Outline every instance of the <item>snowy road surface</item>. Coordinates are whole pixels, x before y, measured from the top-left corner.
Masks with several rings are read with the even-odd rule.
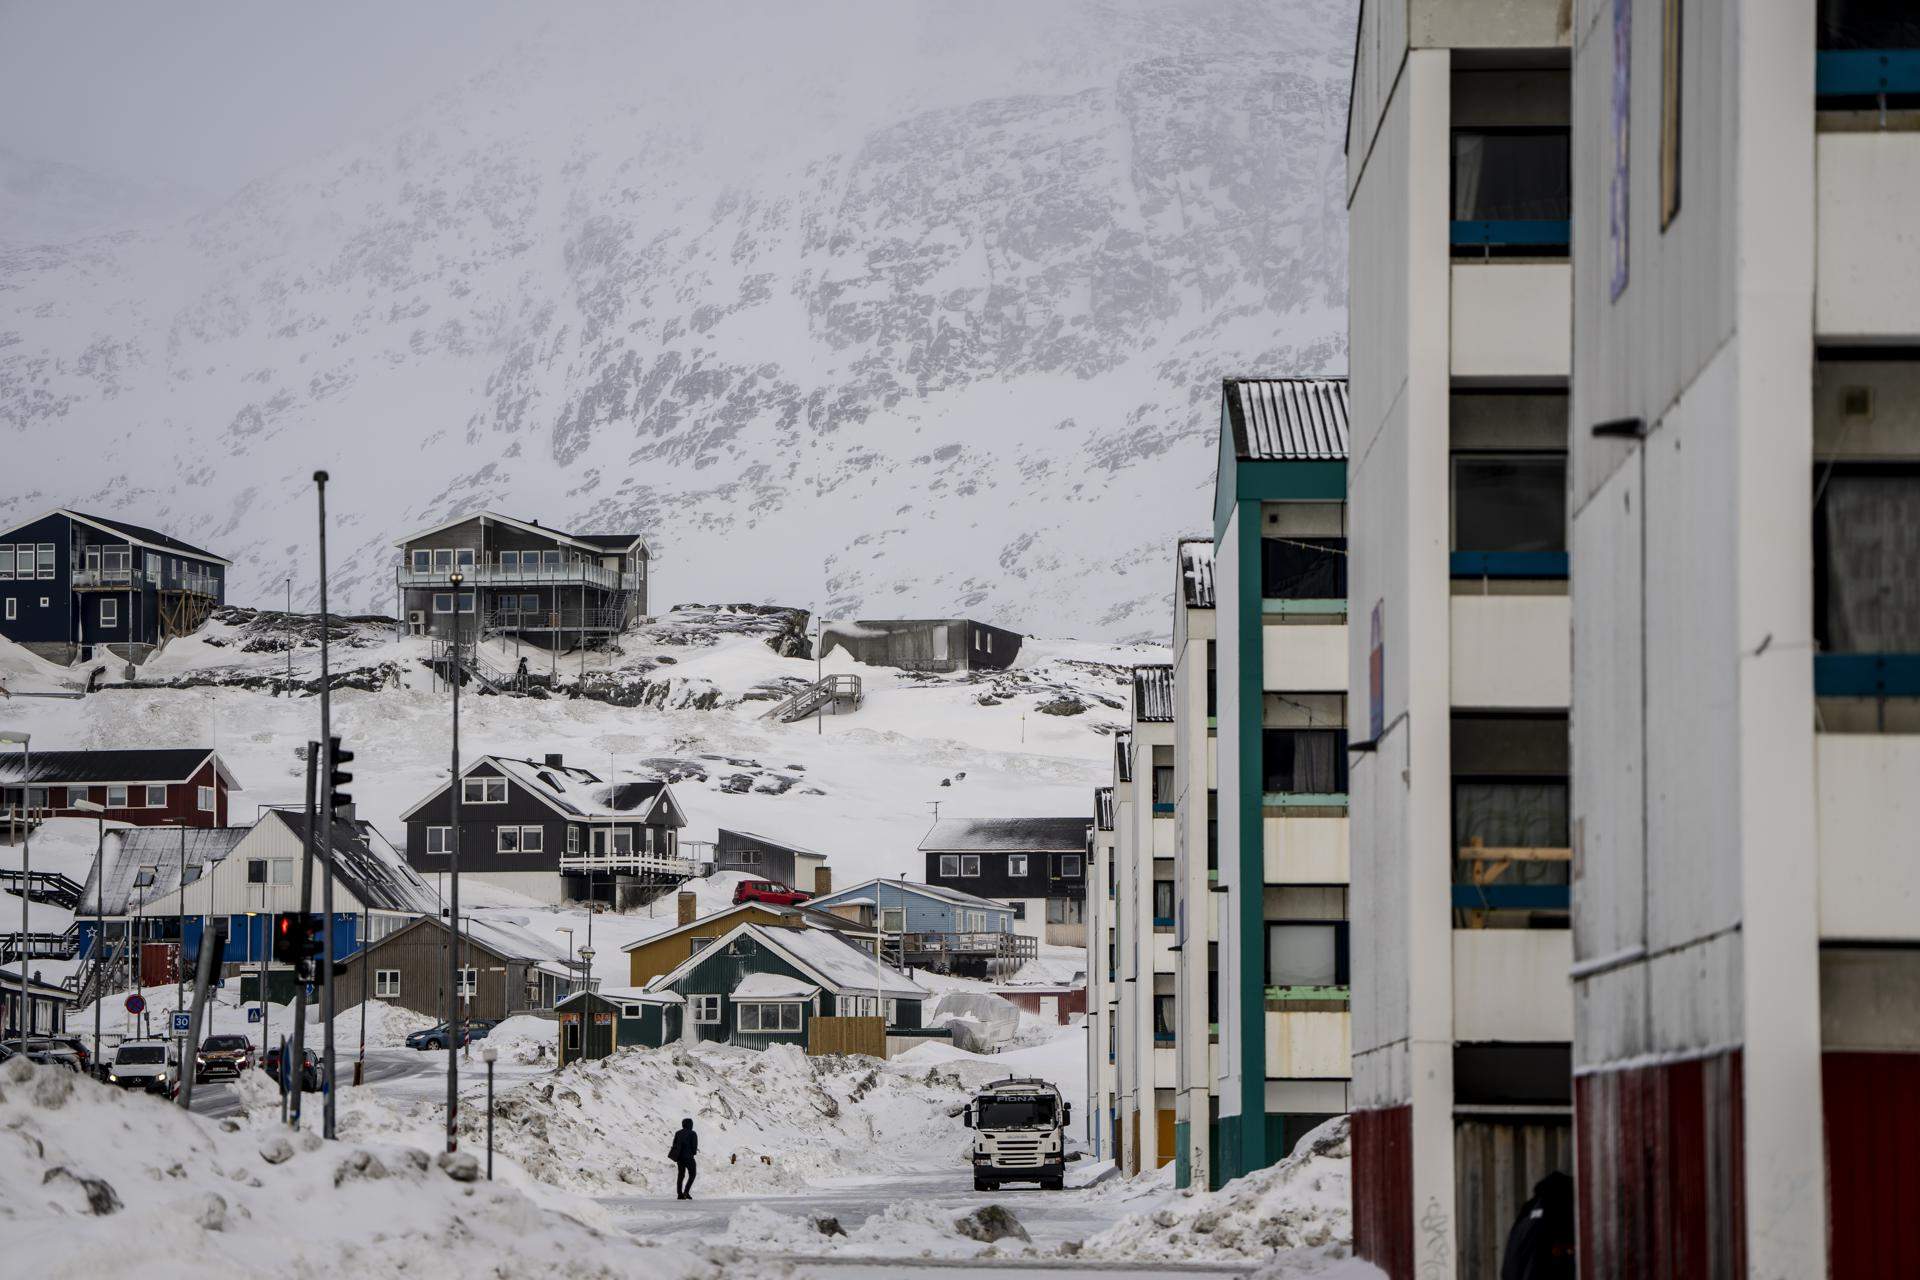
[[[790,1275],[815,1280],[853,1280],[864,1277],[923,1276],[930,1277],[949,1276],[959,1269],[988,1271],[996,1280],[1026,1280],[1030,1277],[1076,1276],[1086,1280],[1137,1280],[1143,1276],[1177,1275],[1236,1280],[1250,1273],[1244,1268],[1197,1264],[1091,1262],[1068,1259],[1053,1259],[1036,1261],[960,1259],[834,1258],[796,1261]]]
[[[896,1204],[911,1201],[944,1217],[959,1218],[989,1203],[1003,1205],[1016,1216],[1038,1250],[1051,1252],[1064,1243],[1081,1241],[1111,1225],[1122,1213],[1139,1207],[1084,1188],[1056,1192],[1010,1186],[991,1193],[973,1192],[970,1171],[961,1170],[897,1175],[883,1180],[851,1182],[791,1195],[701,1197],[687,1202],[667,1197],[607,1197],[601,1201],[630,1233],[649,1240],[712,1243],[727,1237],[733,1215],[750,1206],[801,1220],[833,1216],[847,1233]],[[920,1258],[911,1244],[900,1255],[880,1256],[888,1251],[864,1246],[844,1256],[796,1259],[796,1276],[943,1275],[959,1267],[985,1267],[1002,1277],[1054,1274],[1136,1276],[1141,1271],[1123,1263],[1063,1258],[1020,1259]],[[1235,1278],[1247,1273],[1243,1267],[1224,1265],[1173,1269],[1185,1274]],[[729,1241],[770,1257],[788,1257],[779,1240],[747,1241],[736,1238]],[[1164,1265],[1146,1269],[1166,1273]]]

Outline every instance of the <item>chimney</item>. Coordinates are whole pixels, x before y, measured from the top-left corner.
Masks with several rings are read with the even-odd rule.
[[[815,867],[813,894],[817,897],[829,895],[832,891],[832,874],[829,866],[823,864]]]
[[[692,923],[697,917],[696,894],[690,891],[681,891],[677,898],[677,924],[684,925]]]
[[[547,753],[544,757],[544,763],[546,767],[554,769],[560,769],[564,768],[563,756],[561,753]]]

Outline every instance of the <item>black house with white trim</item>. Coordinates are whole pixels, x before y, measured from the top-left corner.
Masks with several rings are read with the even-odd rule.
[[[0,531],[0,634],[50,661],[64,664],[90,659],[100,650],[140,663],[167,639],[198,629],[216,606],[223,604],[229,560],[157,531],[117,519],[59,509]]]
[[[401,614],[409,633],[451,638],[457,617],[464,639],[493,633],[555,649],[598,643],[626,630],[647,613],[650,552],[640,534],[574,534],[490,512],[462,516],[411,535],[399,542],[403,559],[396,576]]]
[[[1006,903],[1015,909],[1014,930],[1054,945],[1083,945],[1086,862],[1090,846],[1090,821],[1084,817],[956,818],[939,820],[918,845],[925,858],[925,882]]]
[[[623,906],[642,904],[699,873],[699,864],[681,853],[679,835],[686,816],[666,783],[658,780],[604,780],[587,769],[565,765],[562,755],[550,754],[539,760],[484,755],[462,770],[459,845],[461,873],[548,902],[598,900]],[[427,878],[449,869],[452,843],[451,789],[444,784],[400,815],[407,826],[407,863]]]

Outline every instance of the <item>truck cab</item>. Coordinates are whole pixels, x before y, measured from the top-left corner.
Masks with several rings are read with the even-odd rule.
[[[971,1157],[976,1191],[990,1190],[1006,1182],[1035,1182],[1045,1189],[1060,1189],[1064,1183],[1066,1125],[1071,1123],[1071,1107],[1052,1084],[1036,1078],[1009,1078],[985,1086],[964,1110],[964,1122],[975,1134]]]

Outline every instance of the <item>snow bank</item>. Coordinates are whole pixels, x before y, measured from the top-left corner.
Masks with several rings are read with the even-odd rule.
[[[1129,1216],[1083,1242],[1083,1256],[1140,1261],[1284,1261],[1286,1275],[1305,1274],[1347,1259],[1351,1244],[1350,1161],[1347,1117],[1339,1117],[1312,1130],[1281,1163],[1237,1179],[1216,1192],[1187,1191],[1165,1206]]]
[[[627,1050],[504,1090],[495,1101],[495,1150],[536,1182],[584,1194],[671,1192],[675,1172],[665,1153],[682,1117],[694,1118],[701,1140],[700,1187],[713,1194],[798,1191],[824,1178],[883,1175],[891,1171],[964,1168],[969,1134],[952,1115],[971,1096],[962,1072],[936,1067],[902,1068],[867,1057],[809,1057],[792,1045],[757,1051],[705,1045]],[[511,1021],[500,1028],[502,1058],[517,1057],[524,1039]],[[467,1105],[461,1121],[474,1142],[484,1142],[484,1110]]]
[[[973,1053],[991,1053],[1012,1041],[1021,1029],[1020,1009],[1010,1001],[987,992],[952,989],[941,994],[928,1020],[928,1025],[950,1027],[956,1047]]]
[[[7,1206],[7,1259],[11,1273],[53,1277],[98,1277],[136,1269],[153,1277],[250,1273],[266,1263],[296,1275],[404,1274],[415,1277],[546,1277],[562,1258],[567,1275],[688,1277],[712,1272],[691,1253],[599,1231],[500,1182],[456,1180],[425,1150],[390,1144],[330,1143],[268,1125],[250,1133],[237,1121],[214,1121],[56,1069],[15,1061],[0,1069],[0,1127],[6,1154],[0,1161],[0,1203]]]

